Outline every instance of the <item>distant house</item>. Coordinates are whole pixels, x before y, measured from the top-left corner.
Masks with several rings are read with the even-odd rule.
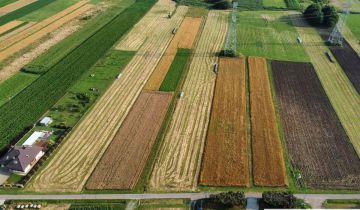
[[[46,126],[50,125],[53,121],[52,118],[48,117],[44,117],[40,122],[40,125]]]
[[[21,145],[24,146],[33,146],[37,141],[48,140],[52,133],[49,131],[36,131]]]
[[[26,175],[36,163],[44,154],[45,153],[41,150],[44,149],[42,147],[34,146],[16,146],[12,148],[11,148],[4,156],[0,158],[0,163],[1,167],[5,167],[12,172],[19,175]]]

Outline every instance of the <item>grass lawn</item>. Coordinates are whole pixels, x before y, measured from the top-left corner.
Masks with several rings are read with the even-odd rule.
[[[360,207],[360,200],[333,200],[331,199],[326,201],[325,208],[334,209],[359,209]]]
[[[7,180],[6,179],[6,184],[15,184],[19,182],[19,181],[24,177],[16,174],[11,174]]]
[[[175,57],[171,65],[169,70],[164,79],[159,89],[161,91],[175,91],[181,78],[182,74],[186,68],[189,59],[191,55],[191,50],[187,49],[178,49]]]
[[[302,46],[297,42],[296,38],[299,36],[289,19],[285,15],[286,13],[279,11],[243,11],[238,14],[239,18],[238,25],[238,44],[237,42],[238,52],[246,56],[256,56],[265,57],[269,59],[275,59],[291,61],[310,61]]]
[[[357,39],[360,40],[360,14],[350,14],[348,17],[347,21],[347,25],[355,36],[356,36]]]
[[[263,2],[263,6],[266,7],[272,7],[281,8],[285,8],[287,7],[284,0],[264,0]]]
[[[63,10],[81,0],[65,0],[67,1],[61,0],[57,0],[53,2],[40,9],[33,12],[21,18],[20,19],[20,20],[25,21],[32,22],[32,21],[36,22],[40,21],[57,13]]]
[[[0,106],[1,106],[9,100],[9,99],[13,97],[27,86],[30,84],[40,76],[38,75],[31,74],[20,72],[19,72],[7,80],[3,81],[5,82],[0,83]]]

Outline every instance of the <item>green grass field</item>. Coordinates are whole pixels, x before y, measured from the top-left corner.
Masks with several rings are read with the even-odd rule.
[[[7,5],[8,4],[10,4],[18,0],[1,0],[0,3],[0,7],[3,7]]]
[[[76,3],[80,1],[81,0],[65,0],[67,1],[61,0],[57,0],[45,6],[39,10],[37,10],[20,18],[20,20],[29,22],[33,21],[36,22],[40,21],[57,13]]]
[[[287,6],[284,0],[263,0],[263,6],[266,7],[284,8],[288,7]]]
[[[347,21],[347,25],[355,36],[356,36],[359,41],[360,39],[360,14],[350,14],[348,17]]]
[[[1,106],[9,100],[34,81],[40,76],[36,75],[21,72],[17,74],[16,74],[7,80],[1,83],[0,84],[0,106]]]
[[[188,62],[191,55],[191,50],[187,49],[178,49],[175,57],[171,65],[169,70],[164,79],[159,89],[161,91],[175,91],[178,85],[180,80],[183,73],[186,68]]]
[[[248,56],[256,56],[265,57],[269,59],[275,59],[291,61],[310,61],[302,46],[296,40],[299,35],[291,24],[290,20],[285,16],[286,12],[276,11],[243,11],[238,14],[239,18],[238,25],[238,41],[237,45],[239,53]]]

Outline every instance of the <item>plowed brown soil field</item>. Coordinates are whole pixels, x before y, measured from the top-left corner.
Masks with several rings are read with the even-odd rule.
[[[287,147],[292,164],[294,168],[300,170],[305,183],[308,187],[325,188],[336,189],[334,188],[360,189],[360,161],[327,96],[322,86],[312,65],[308,63],[301,63],[273,61],[272,68],[276,93],[281,113],[281,119],[284,130]]]
[[[23,7],[36,1],[38,0],[18,0],[13,3],[12,3],[0,8],[0,15],[4,15],[11,12]]]
[[[25,48],[36,41],[40,39],[46,35],[54,31],[66,23],[77,17],[92,8],[92,5],[84,5],[84,6],[65,16],[48,25],[40,30],[23,39],[8,47],[0,52],[0,60],[3,60],[9,57],[19,51]]]
[[[184,48],[191,49],[196,36],[199,30],[202,20],[201,18],[196,18],[186,17],[183,21],[180,27],[176,33],[173,39],[169,45],[165,53],[160,61],[158,65],[145,85],[144,89],[149,90],[159,90],[160,86],[166,75],[175,57],[178,48]]]
[[[4,25],[0,26],[0,34],[1,34],[9,30],[18,26],[24,22],[22,21],[14,20],[16,21],[12,21]]]
[[[266,58],[248,57],[249,72],[250,94],[251,117],[252,155],[253,177],[254,185],[259,186],[283,186],[287,185],[287,179],[282,147],[277,127],[274,105],[272,99],[268,74],[267,63]]]
[[[168,93],[153,91],[143,91],[140,95],[120,128],[106,151],[86,184],[86,189],[132,189],[137,183],[145,166],[158,133],[167,112],[170,103],[172,99],[173,93]]]
[[[101,97],[81,122],[71,133],[67,140],[63,144],[54,157],[49,163],[27,186],[26,191],[49,192],[80,192],[118,130],[140,93],[144,85],[144,81],[148,79],[155,68],[170,41],[172,37],[171,32],[172,28],[179,26],[187,11],[187,7],[179,6],[171,19],[163,18],[158,22],[158,26],[153,32],[153,36],[150,36],[144,43],[127,66],[123,69],[121,77],[113,82],[109,88]],[[168,0],[168,4],[175,4],[175,2]],[[159,1],[157,4],[163,2]]]
[[[188,73],[183,86],[184,96],[178,101],[173,115],[168,128],[166,132],[164,140],[151,176],[150,185],[151,190],[156,191],[164,191],[195,190],[198,182],[197,180],[200,169],[201,158],[208,125],[215,81],[215,75],[212,70],[214,65],[217,61],[216,53],[220,51],[226,36],[227,28],[228,13],[223,11],[214,11],[209,12],[205,25],[198,42],[195,51],[196,56],[194,56],[190,65]]]
[[[219,72],[217,77],[209,127],[208,130],[204,154],[201,171],[200,184],[211,186],[249,186],[248,144],[247,135],[246,99],[245,58],[220,58],[219,65]]]
[[[15,43],[20,41],[24,39],[34,33],[38,31],[52,23],[76,10],[83,6],[88,2],[86,1],[81,1],[77,3],[54,15],[38,23],[37,23],[26,29],[4,40],[1,40],[0,45],[0,49],[2,50],[14,44]]]

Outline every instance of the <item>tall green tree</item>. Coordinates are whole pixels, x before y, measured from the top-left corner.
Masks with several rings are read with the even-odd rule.
[[[339,20],[339,16],[334,6],[330,5],[325,5],[322,10],[323,16],[323,25],[327,27],[334,27],[338,21]]]
[[[304,12],[304,16],[308,23],[314,26],[318,26],[322,24],[323,20],[323,15],[322,8],[320,4],[312,4],[308,6]]]

